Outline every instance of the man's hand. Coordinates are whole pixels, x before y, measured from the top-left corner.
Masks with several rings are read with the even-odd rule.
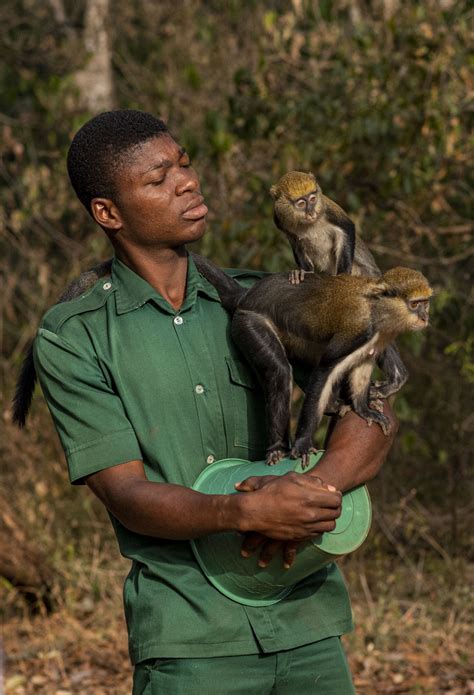
[[[273,511],[267,507],[268,518],[262,520],[266,527],[261,531],[247,532],[241,548],[242,557],[249,557],[259,549],[259,567],[266,567],[277,552],[281,550],[283,558],[283,567],[289,569],[295,560],[298,546],[300,542],[334,529],[336,521],[341,512],[342,495],[332,486],[328,486],[319,478],[315,476],[310,477],[291,472],[283,476],[266,476],[250,477],[235,486],[239,492],[253,493],[248,497],[253,504],[253,509],[249,506],[249,510],[252,515],[249,519],[249,526],[255,530],[255,507],[262,505],[277,505],[277,519],[270,521]],[[282,518],[286,523],[281,526]]]
[[[266,568],[277,553],[281,552],[284,569],[289,569],[295,561],[298,547],[303,541],[279,541],[271,540],[259,533],[247,533],[241,547],[241,555],[246,558],[252,556],[255,552],[259,551],[259,558],[258,565],[262,568]]]
[[[384,401],[384,412],[391,422],[391,434],[387,438],[378,427],[369,428],[361,418],[351,411],[342,418],[336,420],[326,447],[326,452],[317,467],[306,473],[303,477],[311,476],[329,491],[334,492],[337,486],[344,491],[348,490],[373,478],[380,469],[391,446],[399,424],[388,401]],[[299,543],[304,539],[279,541],[266,537],[263,533],[247,532],[240,551],[245,558],[260,550],[259,565],[265,568],[276,554],[281,550],[283,558],[283,566],[288,569],[295,560]],[[259,489],[275,476],[251,477],[236,486],[239,491],[252,492]],[[328,485],[321,480],[320,475],[334,484]]]

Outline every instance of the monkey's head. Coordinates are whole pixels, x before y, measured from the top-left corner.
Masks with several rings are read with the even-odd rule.
[[[275,214],[284,221],[288,218],[295,220],[299,223],[312,224],[318,216],[322,208],[322,194],[321,189],[312,173],[307,173],[296,171],[292,171],[287,173],[274,185],[270,188],[270,192],[275,202]]]
[[[398,325],[396,330],[405,331],[410,330],[414,331],[421,330],[427,327],[429,323],[429,315],[430,301],[433,291],[423,274],[416,270],[400,267],[396,267],[384,273],[380,281],[381,292],[380,296],[390,299],[392,317]]]

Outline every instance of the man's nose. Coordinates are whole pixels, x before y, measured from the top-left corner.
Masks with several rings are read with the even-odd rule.
[[[196,174],[192,168],[187,168],[180,171],[179,178],[176,187],[176,191],[177,195],[181,195],[187,192],[193,192],[199,189],[199,182],[198,178]]]

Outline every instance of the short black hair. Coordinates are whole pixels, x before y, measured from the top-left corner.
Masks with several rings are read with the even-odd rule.
[[[91,215],[90,203],[94,197],[116,198],[115,175],[127,160],[130,151],[146,141],[169,133],[167,126],[162,120],[148,113],[135,110],[116,110],[99,114],[84,124],[76,134],[70,146],[67,158],[67,168],[71,183],[79,199]]]

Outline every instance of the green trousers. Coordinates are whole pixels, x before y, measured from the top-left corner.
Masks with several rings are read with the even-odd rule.
[[[351,695],[355,693],[345,655],[339,637],[333,637],[290,650],[269,654],[205,658],[151,659],[135,665],[133,695],[296,695],[304,695],[312,693],[319,695]]]

